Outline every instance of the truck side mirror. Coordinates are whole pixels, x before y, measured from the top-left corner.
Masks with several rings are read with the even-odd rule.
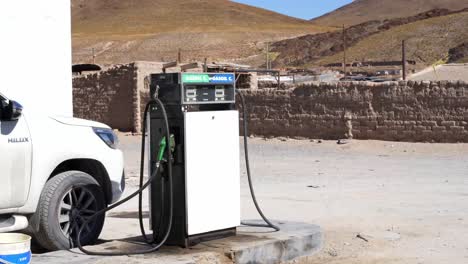
[[[23,108],[22,105],[15,101],[11,100],[9,100],[6,106],[2,106],[2,114],[1,119],[5,121],[15,121],[19,119],[21,117]]]

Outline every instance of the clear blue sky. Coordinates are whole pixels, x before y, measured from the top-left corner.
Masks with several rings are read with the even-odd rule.
[[[235,0],[233,1],[263,8],[291,16],[306,19],[311,19],[317,17],[334,10],[344,5],[348,4],[352,2],[352,0]]]

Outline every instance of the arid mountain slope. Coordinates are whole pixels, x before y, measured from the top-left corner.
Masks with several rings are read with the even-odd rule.
[[[273,44],[273,49],[278,55],[275,61],[275,65],[280,67],[287,66],[298,66],[309,65],[319,61],[323,61],[323,58],[330,56],[332,57],[337,54],[341,55],[343,48],[343,36],[341,31],[331,32],[311,35],[307,35],[296,38],[280,41]],[[453,13],[462,12],[460,11],[452,11],[441,9],[436,9],[413,16],[405,18],[401,18],[389,20],[377,20],[367,22],[347,28],[346,35],[347,46],[351,47],[371,36],[378,34],[403,25],[414,23],[414,22],[428,20],[421,25],[427,26],[428,31],[440,20],[430,20],[433,18],[446,16]],[[468,30],[462,27],[458,29],[463,32]],[[378,46],[373,48],[378,50]],[[373,58],[379,60],[381,58]]]
[[[468,33],[468,22],[465,18],[468,10],[452,11],[441,9],[436,9],[413,16],[405,18],[401,18],[389,20],[378,20],[366,22],[346,29],[346,40],[349,51],[349,60],[384,60],[389,59],[387,48],[383,44],[375,45],[367,39],[375,40],[382,37],[392,43],[396,40],[400,42],[404,39],[410,39],[417,38],[429,42],[441,42],[442,39],[446,43],[439,48],[440,52],[447,52],[450,48],[460,44],[459,37]],[[280,41],[273,44],[273,50],[277,55],[274,63],[276,67],[293,66],[318,65],[325,63],[340,63],[343,50],[343,38],[342,31],[331,32],[304,36]],[[429,64],[433,62],[434,57],[431,51],[420,50],[420,55],[419,62],[425,64]],[[366,42],[365,49],[361,49],[361,53],[357,54],[351,53],[360,47]],[[399,52],[400,48],[396,47],[393,54]],[[366,49],[369,49],[369,53],[366,53]],[[437,37],[439,40],[432,40]],[[373,52],[371,57],[370,51]]]
[[[94,49],[98,63],[116,63],[137,60],[166,60],[175,58],[178,49],[182,48],[184,60],[199,59],[206,57],[213,59],[228,59],[253,56],[262,51],[264,42],[310,33],[322,32],[329,29],[313,25],[308,21],[293,18],[269,11],[225,0],[182,0],[178,1],[164,0],[72,0],[74,62],[88,62],[92,57],[92,50]]]
[[[355,0],[350,4],[318,18],[312,20],[313,24],[328,26],[340,26],[344,24],[348,26],[354,25],[373,20],[380,20],[412,16],[433,9],[439,9],[460,10],[468,7],[468,0]]]
[[[466,42],[468,38],[468,12],[460,13],[423,20],[393,28],[389,30],[373,35],[358,42],[347,50],[348,61],[364,61],[383,60],[388,61],[401,59],[401,44],[402,40],[406,40],[407,52],[408,59],[416,61],[420,68],[431,65],[453,61],[455,55],[454,53],[458,51],[456,62],[464,62],[466,59],[464,53],[464,47],[462,44]],[[341,62],[342,54],[323,57],[313,63],[317,65]]]

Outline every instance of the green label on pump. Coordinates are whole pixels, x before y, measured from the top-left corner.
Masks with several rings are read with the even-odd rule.
[[[182,82],[185,83],[201,83],[206,84],[204,83],[217,84],[231,84],[235,83],[235,78],[234,74],[230,73],[211,73],[207,74],[201,73],[183,73],[182,76]]]
[[[182,82],[185,83],[208,83],[210,82],[210,78],[208,74],[183,74],[182,77]]]

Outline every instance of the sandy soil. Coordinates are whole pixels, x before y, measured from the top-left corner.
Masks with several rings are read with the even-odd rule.
[[[468,144],[424,144],[371,141],[352,141],[342,146],[330,141],[321,143],[304,140],[265,140],[255,137],[251,142],[251,162],[258,197],[266,214],[272,219],[308,222],[320,225],[325,231],[325,243],[323,251],[315,256],[292,263],[417,263],[468,263],[468,148]],[[125,151],[129,186],[127,192],[135,189],[139,160],[139,138],[121,134],[121,148]],[[104,238],[127,236],[138,234],[137,219],[128,219],[128,228],[122,230],[115,226],[110,216],[104,232]],[[242,169],[242,215],[244,219],[258,218],[250,199],[244,169]],[[136,210],[136,200],[118,210],[125,211]]]

